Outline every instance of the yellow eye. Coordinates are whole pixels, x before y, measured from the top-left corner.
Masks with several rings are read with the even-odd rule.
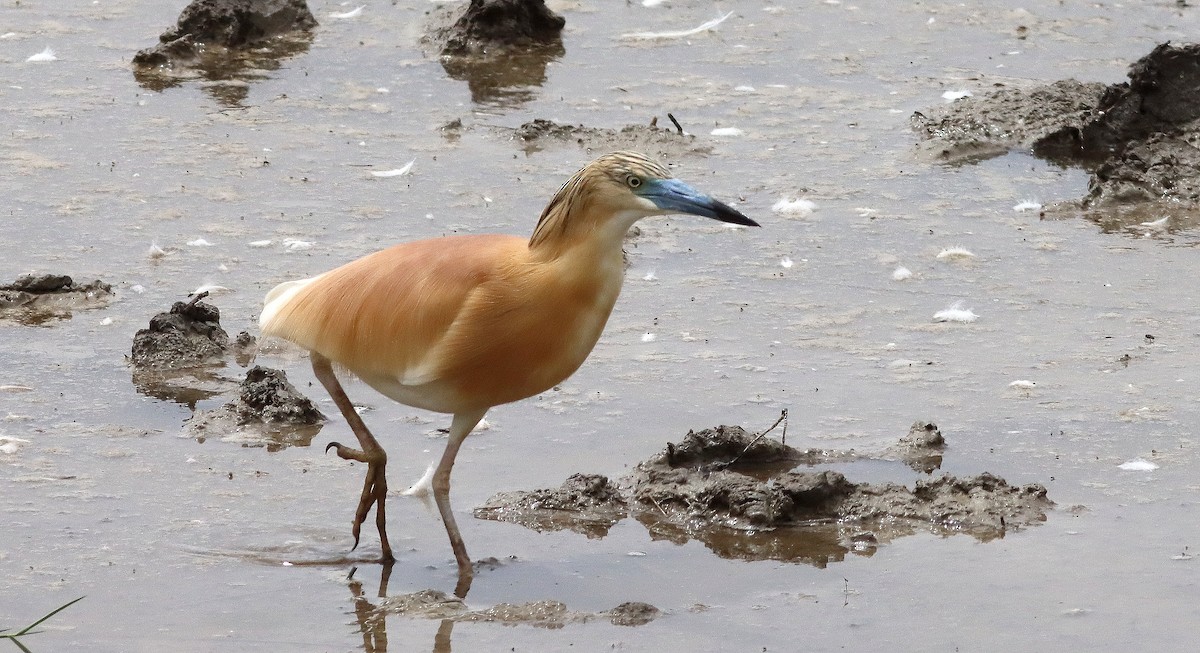
[[[627,184],[631,189],[635,189],[641,186],[642,182],[640,178],[635,175],[630,174],[627,178]]]

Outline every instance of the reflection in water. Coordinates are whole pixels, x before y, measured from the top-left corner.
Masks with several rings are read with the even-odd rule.
[[[151,66],[133,66],[135,80],[144,88],[158,92],[181,85],[185,81],[200,79],[208,82],[201,87],[225,108],[241,108],[248,96],[251,83],[267,78],[271,71],[281,68],[285,60],[307,52],[311,44],[313,34],[306,32],[297,32],[263,41],[252,47],[237,49],[214,45],[189,45],[185,51],[160,60],[165,62]]]
[[[217,373],[224,365],[216,365],[173,370],[142,369],[134,368],[132,372],[132,381],[138,393],[150,397],[183,405],[194,411],[199,401],[209,399],[228,391],[237,384]]]
[[[518,106],[533,99],[537,90],[546,80],[546,68],[552,62],[561,58],[566,53],[560,41],[549,45],[531,47],[525,50],[507,53],[502,56],[490,55],[463,55],[443,56],[441,62],[449,78],[467,82],[473,102],[477,104],[509,108]]]

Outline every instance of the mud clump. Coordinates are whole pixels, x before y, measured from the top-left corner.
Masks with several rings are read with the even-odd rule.
[[[567,125],[543,119],[535,119],[520,126],[513,131],[513,139],[521,144],[527,152],[534,152],[554,145],[573,144],[589,150],[618,150],[625,149],[641,151],[656,157],[669,159],[688,154],[708,155],[712,150],[711,144],[697,143],[694,135],[685,133],[681,130],[659,127],[656,120],[647,125],[628,125],[619,129],[595,128],[582,125]]]
[[[1175,45],[1164,42],[1130,67],[1128,82],[1106,86],[1067,80],[1027,90],[1005,89],[980,97],[961,100],[927,115],[917,112],[912,119],[913,126],[926,140],[922,148],[944,162],[961,162],[997,155],[1016,148],[1027,148],[1037,155],[1063,165],[1081,166],[1092,172],[1086,196],[1079,201],[1080,208],[1126,209],[1148,204],[1169,214],[1186,213],[1200,206],[1200,102],[1200,44]],[[1146,211],[1135,207],[1129,214],[1141,220]]]
[[[256,365],[249,370],[240,385],[238,396],[219,408],[212,410],[197,410],[187,423],[187,432],[202,441],[211,435],[225,436],[240,432],[250,435],[250,441],[262,441],[269,450],[276,450],[288,446],[308,446],[326,419],[311,400],[298,391],[288,380],[283,371]]]
[[[724,557],[748,559],[774,559],[822,565],[852,552],[870,554],[879,543],[921,530],[943,534],[968,533],[984,541],[1003,536],[1005,532],[1041,522],[1053,505],[1041,485],[1014,486],[989,473],[963,478],[918,479],[912,489],[900,483],[854,483],[837,470],[796,470],[797,466],[873,460],[923,460],[942,451],[946,442],[936,425],[919,421],[901,441],[876,455],[842,451],[800,450],[729,425],[692,433],[637,466],[632,473],[614,485],[603,477],[576,475],[559,490],[499,493],[475,511],[476,517],[516,522],[537,529],[568,529],[594,535],[596,523],[608,522],[608,526],[629,515],[646,525],[652,536],[682,543],[696,538]],[[593,489],[581,494],[580,487]]]
[[[169,311],[155,315],[150,321],[148,328],[142,329],[135,334],[131,355],[132,364],[139,369],[166,370],[217,364],[229,349],[229,336],[219,324],[220,315],[218,307],[201,301],[203,294],[187,302],[175,302]]]
[[[628,514],[628,507],[619,487],[605,476],[596,474],[573,474],[559,488],[497,494],[489,500],[489,518],[506,521],[520,521],[530,527],[540,531],[570,529],[592,538],[607,536],[609,529]],[[541,519],[527,520],[530,515],[538,515]]]
[[[304,0],[194,0],[181,13],[176,24],[160,35],[158,44],[137,52],[132,59],[135,78],[144,87],[160,92],[196,76],[216,82],[209,90],[223,104],[236,107],[248,93],[245,82],[264,77],[263,71],[278,69],[285,58],[307,50],[312,38],[312,31],[318,24]]]
[[[199,58],[206,48],[217,46],[228,48],[243,48],[283,34],[314,29],[318,24],[304,0],[195,0],[181,12],[176,24],[160,35],[158,45],[138,52],[133,59],[133,64],[141,66],[169,66]]]
[[[110,302],[114,294],[110,285],[99,280],[83,284],[77,283],[68,275],[44,274],[21,276],[11,283],[0,286],[0,319],[11,319],[24,324],[39,324],[52,319],[64,319],[70,317],[73,311],[104,307]]]
[[[441,45],[441,54],[445,56],[479,55],[498,55],[506,51],[548,46],[561,50],[561,34],[566,20],[546,7],[544,0],[470,0],[449,26],[434,30],[429,39]]]

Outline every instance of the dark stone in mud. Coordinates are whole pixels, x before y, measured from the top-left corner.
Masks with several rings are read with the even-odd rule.
[[[38,324],[49,319],[69,317],[73,310],[104,307],[114,295],[111,286],[99,280],[80,285],[67,275],[45,274],[21,276],[10,284],[0,285],[0,318],[10,317],[24,324]]]
[[[144,66],[168,66],[177,61],[196,59],[207,46],[221,46],[227,48],[240,48],[253,45],[279,35],[297,31],[313,30],[318,24],[304,0],[194,0],[181,13],[175,26],[160,35],[160,44],[138,52],[133,59],[134,64]]]
[[[311,400],[299,392],[288,380],[283,371],[256,365],[248,371],[240,386],[238,396],[218,409],[197,411],[188,422],[187,429],[194,437],[203,438],[210,434],[227,434],[249,426],[265,435],[268,450],[277,450],[286,446],[308,446],[326,419]]]
[[[471,0],[450,27],[431,36],[434,40],[443,42],[441,53],[449,56],[495,54],[497,50],[510,50],[526,48],[533,46],[557,46],[561,51],[561,33],[566,20],[546,7],[544,0]]]
[[[131,358],[135,367],[145,369],[174,369],[206,365],[218,363],[228,349],[230,339],[219,323],[220,313],[216,306],[200,301],[200,296],[190,301],[174,303],[169,312],[160,313],[152,318],[148,328],[139,330],[134,337]]]
[[[1200,44],[1173,45],[1165,42],[1130,67],[1128,82],[1107,86],[1067,80],[1029,90],[1004,89],[981,97],[958,101],[943,109],[913,115],[913,126],[927,139],[923,148],[946,162],[960,162],[997,155],[1014,148],[1029,148],[1035,154],[1063,165],[1081,166],[1093,171],[1086,196],[1080,201],[1081,208],[1123,208],[1144,203],[1156,203],[1169,213],[1200,207],[1200,68]],[[1133,212],[1137,220],[1144,219],[1144,214]]]
[[[587,533],[580,525],[632,516],[647,526],[653,537],[680,542],[698,538],[720,555],[749,559],[775,559],[823,565],[852,551],[869,555],[880,542],[923,529],[939,533],[968,533],[984,541],[1041,521],[1052,505],[1041,485],[1012,486],[1000,478],[986,473],[973,477],[917,480],[914,490],[898,483],[855,483],[833,470],[793,471],[797,465],[864,460],[922,459],[940,454],[946,443],[936,425],[918,421],[904,438],[878,455],[816,450],[801,451],[736,427],[725,426],[687,434],[683,441],[641,463],[615,486],[602,477],[577,475],[560,489],[498,494],[476,510],[476,517],[509,521],[540,529],[568,528]],[[579,500],[579,485],[604,489],[586,493],[587,501]]]

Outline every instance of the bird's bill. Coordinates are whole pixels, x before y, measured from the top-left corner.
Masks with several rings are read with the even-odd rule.
[[[650,181],[642,196],[651,201],[660,209],[665,211],[706,217],[729,223],[746,226],[760,226],[756,222],[735,209],[698,191],[682,181],[673,178]]]

